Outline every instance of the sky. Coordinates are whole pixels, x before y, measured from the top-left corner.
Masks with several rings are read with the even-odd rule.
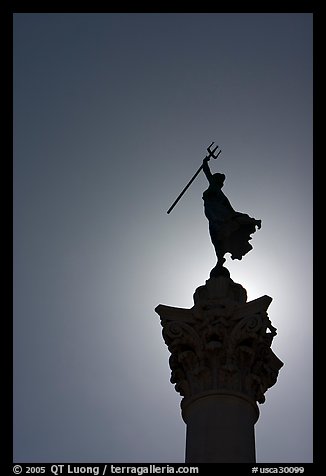
[[[284,363],[275,386],[266,392],[266,403],[259,405],[260,417],[255,427],[257,463],[312,463],[312,282],[312,13],[15,13],[13,42],[14,140],[13,146],[14,198],[13,220],[14,244],[13,280],[14,292],[14,462],[63,462],[184,463],[185,427],[180,411],[181,398],[170,382],[169,353],[162,338],[159,316],[153,311],[158,304],[192,308],[194,290],[205,283],[216,260],[203,210],[202,194],[208,183],[202,172],[169,216],[166,211],[201,164],[208,145],[214,140],[223,150],[218,160],[210,162],[211,170],[227,175],[223,190],[235,209],[262,221],[262,228],[252,236],[253,250],[240,261],[226,257],[232,280],[245,287],[250,301],[266,294],[273,298],[267,314],[278,331],[271,348]]]

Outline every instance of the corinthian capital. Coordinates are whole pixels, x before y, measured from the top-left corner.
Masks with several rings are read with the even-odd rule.
[[[248,303],[245,289],[239,284],[234,283],[229,277],[221,277],[211,278],[204,285],[196,289],[194,296],[194,306],[190,309],[185,309],[160,305],[155,310],[161,318],[163,338],[170,352],[171,382],[175,384],[175,389],[186,399],[208,392],[241,394],[255,402],[264,403],[266,390],[276,383],[279,370],[283,364],[270,348],[276,332],[267,315],[267,310],[273,298],[265,295]]]

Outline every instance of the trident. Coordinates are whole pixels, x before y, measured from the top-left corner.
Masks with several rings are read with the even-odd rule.
[[[184,188],[168,210],[167,213],[168,214],[170,213],[181,198],[203,168],[203,164],[202,164],[188,183]],[[211,148],[213,146],[214,142],[212,142],[207,149],[208,153],[205,158],[210,159],[210,158],[217,159],[221,152],[221,148],[219,151],[215,156],[214,153],[218,148],[220,146],[216,146],[212,151]]]

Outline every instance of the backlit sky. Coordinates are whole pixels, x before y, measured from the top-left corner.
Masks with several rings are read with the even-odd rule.
[[[266,294],[274,298],[268,312],[273,325],[279,330],[271,348],[284,363],[277,384],[267,392],[256,427],[257,462],[303,463],[312,461],[312,14],[288,13],[197,14],[16,13],[14,20],[14,462],[184,462],[185,426],[180,413],[180,398],[170,381],[169,354],[161,335],[161,326],[154,308],[159,304],[192,308],[194,290],[205,282],[216,260],[203,210],[202,192],[207,188],[206,178],[201,173],[170,215],[165,212],[200,165],[207,146],[214,140],[223,149],[219,160],[210,163],[212,171],[226,174],[224,191],[235,209],[262,220],[262,228],[253,235],[253,250],[240,261],[226,258],[232,279],[247,288],[249,301]]]

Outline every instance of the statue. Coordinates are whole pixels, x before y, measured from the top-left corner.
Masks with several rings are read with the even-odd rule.
[[[218,173],[212,174],[208,165],[210,158],[217,159],[222,150],[214,154],[218,147],[217,145],[212,151],[213,141],[207,149],[208,154],[203,160],[202,164],[171,206],[167,212],[169,214],[197,176],[203,169],[210,186],[203,192],[204,207],[204,211],[209,223],[209,232],[217,257],[217,265],[211,270],[210,277],[226,276],[229,277],[229,271],[222,266],[225,261],[224,255],[229,252],[233,260],[236,259],[241,260],[244,255],[252,249],[250,242],[251,236],[256,230],[256,226],[261,229],[261,220],[257,220],[251,217],[247,214],[235,211],[228,199],[222,191],[225,175]]]
[[[231,258],[241,260],[243,256],[251,250],[252,246],[248,241],[252,239],[250,235],[256,231],[256,226],[261,229],[261,220],[257,220],[244,213],[236,212],[228,199],[222,191],[225,178],[224,174],[218,173],[212,174],[208,164],[210,157],[203,158],[203,164],[202,168],[209,183],[209,187],[203,192],[204,207],[204,211],[209,223],[209,232],[217,257],[217,265],[211,272],[211,277],[223,274],[228,274],[228,271],[222,266],[225,261],[224,255],[228,252],[231,253]]]

